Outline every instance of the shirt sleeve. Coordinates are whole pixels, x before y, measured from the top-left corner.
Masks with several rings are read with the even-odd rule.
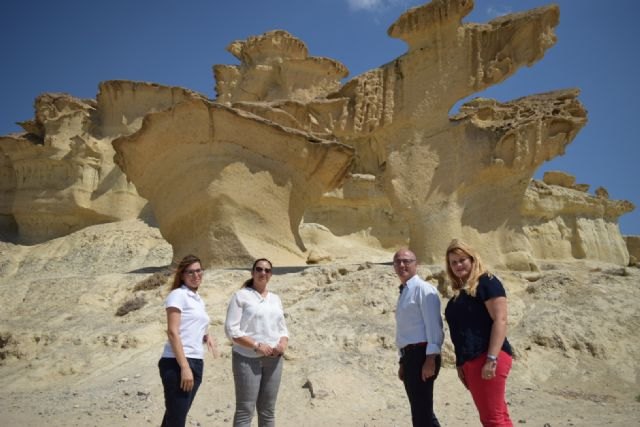
[[[441,306],[440,299],[435,288],[428,285],[423,293],[421,308],[422,314],[426,329],[427,343],[426,354],[440,354],[444,338],[443,326],[441,314]]]
[[[488,276],[486,274],[480,277],[476,295],[481,301],[485,302],[493,298],[502,297],[506,297],[506,292],[500,280],[495,276]]]
[[[278,296],[278,305],[282,314],[282,315],[279,320],[278,325],[278,333],[280,337],[289,337],[288,329],[287,328],[284,315],[284,310],[280,299]]]
[[[244,336],[240,328],[241,321],[242,317],[242,307],[238,298],[238,293],[236,292],[232,297],[230,301],[227,309],[227,313],[225,323],[225,333],[228,338],[232,340],[235,338],[238,338]]]
[[[184,308],[185,304],[184,296],[184,292],[181,292],[180,287],[170,292],[166,299],[165,304],[165,308],[176,308],[182,312]]]

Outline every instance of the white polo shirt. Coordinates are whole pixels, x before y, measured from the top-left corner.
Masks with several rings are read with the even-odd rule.
[[[203,359],[204,355],[203,337],[207,333],[209,322],[209,317],[206,312],[204,302],[198,294],[183,284],[180,288],[174,289],[167,297],[165,303],[165,308],[173,307],[178,309],[181,313],[179,332],[183,347],[186,358]],[[176,358],[169,340],[165,345],[162,357],[167,358]]]

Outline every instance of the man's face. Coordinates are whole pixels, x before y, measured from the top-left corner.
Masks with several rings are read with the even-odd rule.
[[[396,273],[400,280],[404,283],[416,274],[417,270],[417,264],[416,257],[414,253],[408,250],[402,250],[395,253],[393,262],[394,268]]]

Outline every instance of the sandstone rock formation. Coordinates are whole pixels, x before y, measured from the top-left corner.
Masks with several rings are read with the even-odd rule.
[[[557,5],[502,17],[485,24],[461,23],[473,7],[473,0],[436,0],[406,12],[387,30],[389,35],[407,42],[408,51],[395,60],[340,84],[349,71],[333,59],[310,56],[306,44],[282,29],[230,43],[228,49],[241,64],[214,66],[217,98],[214,102],[192,91],[146,83],[111,81],[102,83],[96,101],[79,100],[65,95],[43,95],[36,105],[36,120],[22,124],[27,133],[0,138],[0,238],[17,233],[22,241],[42,241],[91,224],[153,215],[177,257],[196,251],[210,265],[242,265],[266,253],[277,263],[294,264],[334,259],[320,247],[309,253],[299,229],[301,222],[326,226],[307,228],[310,239],[326,231],[338,236],[358,235],[361,240],[389,250],[408,244],[423,262],[438,262],[451,237],[461,237],[478,247],[492,265],[537,271],[537,258],[592,259],[626,264],[630,256],[617,226],[617,217],[635,208],[628,201],[610,201],[606,189],[598,188],[594,197],[587,193],[589,186],[562,172],[547,172],[544,183],[531,180],[539,165],[561,154],[588,120],[577,89],[561,90],[505,102],[479,98],[466,103],[453,118],[448,114],[457,101],[507,79],[523,66],[532,66],[555,42],[554,28],[560,19]],[[117,162],[130,184],[113,164],[113,145]]]
[[[113,144],[118,154],[116,160],[129,179],[135,183],[140,193],[149,200],[163,235],[174,247],[174,260],[190,253],[198,253],[206,266],[246,266],[256,257],[268,254],[271,260],[279,264],[304,264],[304,246],[299,236],[298,230],[305,208],[323,194],[339,185],[349,168],[354,149],[337,142],[316,139],[307,133],[284,127],[251,114],[193,96],[164,111],[146,114],[139,132],[115,140]]]
[[[629,259],[630,257],[629,263],[637,266],[640,262],[640,236],[625,236],[625,242],[627,246],[629,253]]]
[[[154,84],[125,81],[108,81],[100,84],[96,100],[81,100],[65,94],[43,94],[35,100],[35,119],[20,123],[25,133],[0,137],[0,228],[5,239],[31,244],[66,235],[89,225],[132,219],[139,217],[152,218],[152,214],[143,210],[148,202],[137,194],[135,186],[129,182],[114,161],[115,152],[111,143],[116,137],[134,132],[141,126],[142,118],[148,113],[165,109],[194,93],[183,88],[167,88]]]
[[[578,91],[570,90],[533,96],[502,104],[492,100],[478,99],[464,105],[459,115],[450,120],[447,113],[457,100],[506,79],[522,65],[532,65],[556,41],[552,28],[558,24],[558,8],[552,6],[497,19],[485,25],[461,24],[461,20],[473,7],[472,1],[435,1],[408,11],[390,27],[389,34],[407,41],[410,51],[393,62],[355,78],[330,98],[350,98],[348,126],[335,132],[358,149],[354,172],[370,174],[377,183],[370,189],[383,187],[397,224],[408,225],[411,246],[421,259],[430,262],[438,260],[452,236],[463,236],[483,250],[490,262],[515,268],[536,269],[532,256],[546,258],[544,251],[533,251],[525,226],[526,220],[521,209],[529,183],[535,171],[543,162],[560,155],[586,122],[586,112],[577,99]],[[617,243],[611,251],[598,251],[597,257],[618,262],[625,258],[619,251],[621,237],[618,231],[613,238]],[[319,206],[307,217],[322,221],[330,215]],[[594,227],[609,236],[614,227]],[[573,250],[564,256],[585,256],[583,252]],[[377,222],[378,229],[385,225]]]
[[[527,190],[522,207],[523,229],[531,248],[531,253],[535,259],[581,259],[604,260],[622,265],[629,264],[629,252],[627,244],[620,234],[617,223],[617,218],[624,214],[633,210],[634,206],[629,201],[615,201],[602,197],[594,196],[576,189],[571,185],[564,186],[548,184],[534,180]]]
[[[7,239],[28,243],[35,243],[66,235],[89,225],[136,218],[147,202],[137,194],[134,186],[127,182],[122,172],[113,162],[114,151],[107,136],[96,133],[100,121],[99,102],[79,99],[63,94],[43,94],[35,100],[35,119],[20,124],[27,132],[0,137],[0,227]]]
[[[234,41],[226,49],[242,62],[239,66],[225,65],[214,65],[214,72],[216,80],[217,102],[228,105],[239,102],[250,103],[256,101],[262,105],[266,102],[284,100],[303,103],[310,102],[317,98],[323,98],[340,87],[340,80],[348,75],[348,70],[344,65],[332,59],[320,57],[309,57],[306,45],[300,40],[283,30],[274,30],[259,36],[253,36],[244,41],[240,40]]]

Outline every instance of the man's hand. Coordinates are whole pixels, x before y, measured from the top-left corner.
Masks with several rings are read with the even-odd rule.
[[[463,367],[457,367],[457,369],[458,377],[464,386],[468,389],[468,385],[467,385],[463,369],[461,368]]]
[[[435,360],[437,355],[433,354],[431,355],[427,355],[422,367],[421,374],[422,382],[426,381],[435,375],[436,365]]]

